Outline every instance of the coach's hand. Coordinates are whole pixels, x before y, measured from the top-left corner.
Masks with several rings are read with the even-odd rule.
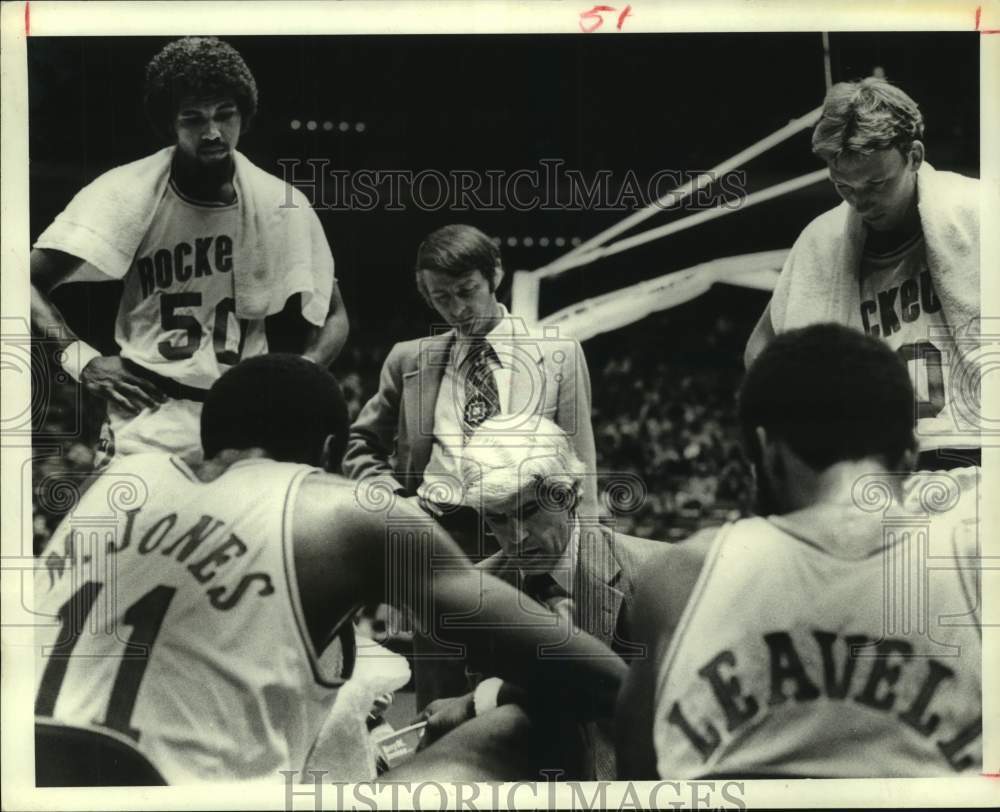
[[[92,359],[81,372],[81,382],[90,393],[114,403],[131,413],[136,414],[146,407],[155,407],[167,399],[156,385],[127,371],[124,367],[122,359],[118,356],[103,356]]]
[[[416,721],[426,720],[428,723],[418,749],[422,749],[464,722],[474,718],[475,712],[472,692],[462,696],[445,698],[432,701],[425,708],[419,716]]]

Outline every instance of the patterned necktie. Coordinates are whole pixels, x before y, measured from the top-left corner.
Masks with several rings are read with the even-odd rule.
[[[461,365],[461,370],[464,381],[464,405],[462,413],[462,424],[466,441],[478,426],[487,419],[500,413],[499,393],[491,365],[491,361],[495,356],[493,349],[484,337],[478,337],[473,342],[468,353]]]

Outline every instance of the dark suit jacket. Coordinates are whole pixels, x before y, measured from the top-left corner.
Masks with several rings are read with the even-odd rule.
[[[602,525],[587,523],[581,525],[580,543],[573,589],[574,616],[577,626],[607,645],[627,661],[642,652],[632,640],[630,618],[636,580],[645,560],[655,551],[661,549],[663,543],[615,533]],[[421,705],[435,698],[466,693],[482,679],[494,673],[491,653],[477,657],[475,672],[461,659],[417,659],[415,666],[418,687],[430,681],[437,696],[418,697]],[[584,774],[566,778],[586,778],[594,780],[615,780],[614,744],[610,721],[602,721],[581,726],[584,751]],[[476,565],[505,581],[517,585],[519,571],[502,551]],[[426,639],[417,637],[417,654],[441,651]]]
[[[382,368],[378,392],[368,401],[352,425],[343,464],[343,473],[351,478],[385,477],[395,490],[413,495],[421,482],[433,448],[435,406],[456,331],[451,330],[441,335],[398,343],[391,350]],[[524,431],[531,432],[531,415],[544,415],[562,428],[590,473],[596,472],[596,455],[591,419],[591,384],[582,346],[575,339],[554,338],[526,328],[517,319],[509,397],[503,415],[525,415]],[[596,483],[588,483],[588,496],[596,495]]]

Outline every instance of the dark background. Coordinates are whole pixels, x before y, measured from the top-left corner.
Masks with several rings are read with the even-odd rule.
[[[820,33],[717,35],[231,37],[257,78],[260,112],[239,146],[255,163],[280,176],[279,159],[329,159],[332,169],[534,170],[542,158],[559,159],[589,179],[599,170],[610,170],[619,184],[631,169],[642,183],[657,170],[707,170],[821,104],[826,89]],[[733,400],[742,375],[742,348],[769,296],[759,291],[719,285],[693,301],[588,341],[584,345],[591,373],[599,471],[632,474],[645,484],[647,497],[636,510],[611,510],[622,532],[668,540],[750,511],[749,472],[741,454]],[[411,265],[420,239],[448,222],[470,222],[500,241],[507,271],[539,268],[567,250],[551,244],[556,237],[587,239],[629,211],[424,212],[408,204],[403,211],[318,211],[333,252],[352,327],[348,346],[334,366],[354,415],[376,388],[379,369],[392,342],[426,334],[435,317],[415,292]],[[111,167],[143,156],[161,147],[144,119],[141,104],[144,67],[166,38],[34,38],[29,39],[31,230],[34,239],[82,185]],[[833,81],[859,79],[879,69],[916,99],[925,116],[927,157],[938,168],[979,176],[979,38],[977,33],[831,33],[830,37]],[[810,219],[839,202],[831,184],[823,183],[564,274],[542,286],[542,315],[584,298],[721,256],[788,247]],[[59,446],[34,466],[36,548],[42,544],[64,508],[48,508],[45,493],[61,477],[86,478],[103,407],[49,368],[47,410],[36,419],[36,446],[51,437]],[[82,337],[110,352],[119,285],[65,284],[54,296]],[[820,168],[805,130],[744,167],[748,193]],[[640,228],[654,227],[688,212],[660,212]],[[292,120],[319,122],[316,131],[291,128]]]
[[[660,169],[703,171],[819,105],[825,92],[821,36],[817,33],[766,34],[478,36],[226,37],[243,55],[259,83],[259,115],[239,146],[257,164],[280,175],[279,158],[327,158],[336,169],[537,169],[539,158],[557,158],[588,176],[609,168],[619,183],[629,168],[642,180]],[[28,42],[30,97],[31,226],[36,237],[81,186],[109,167],[143,156],[160,147],[140,109],[144,66],[167,38],[31,38]],[[356,335],[390,342],[424,331],[432,315],[414,293],[410,273],[417,243],[429,231],[448,222],[467,221],[502,239],[507,270],[536,268],[568,249],[536,245],[541,236],[585,239],[629,212],[423,212],[408,204],[405,211],[319,212],[337,262],[337,272]],[[879,66],[918,101],[925,115],[928,158],[937,166],[978,175],[978,35],[974,33],[837,34],[830,35],[833,81],[861,78]],[[809,218],[838,202],[831,187],[820,184],[771,203],[730,216],[565,276],[543,288],[542,313],[602,291],[718,256],[788,246]],[[748,192],[821,167],[809,150],[809,130],[746,165]],[[318,121],[317,131],[291,130],[292,119]],[[664,212],[642,227],[662,224],[678,214]],[[101,316],[91,327],[98,330],[108,321]],[[345,134],[337,126],[343,120],[352,126]]]

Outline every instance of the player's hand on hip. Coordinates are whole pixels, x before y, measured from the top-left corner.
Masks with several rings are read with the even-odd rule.
[[[167,399],[161,390],[153,383],[131,373],[125,369],[122,359],[118,356],[103,356],[92,359],[83,369],[81,375],[81,382],[90,393],[103,398],[134,414],[146,407],[156,407]]]
[[[415,721],[427,720],[427,726],[421,739],[418,749],[425,747],[464,722],[474,718],[475,712],[472,692],[465,695],[434,700],[427,705]]]

